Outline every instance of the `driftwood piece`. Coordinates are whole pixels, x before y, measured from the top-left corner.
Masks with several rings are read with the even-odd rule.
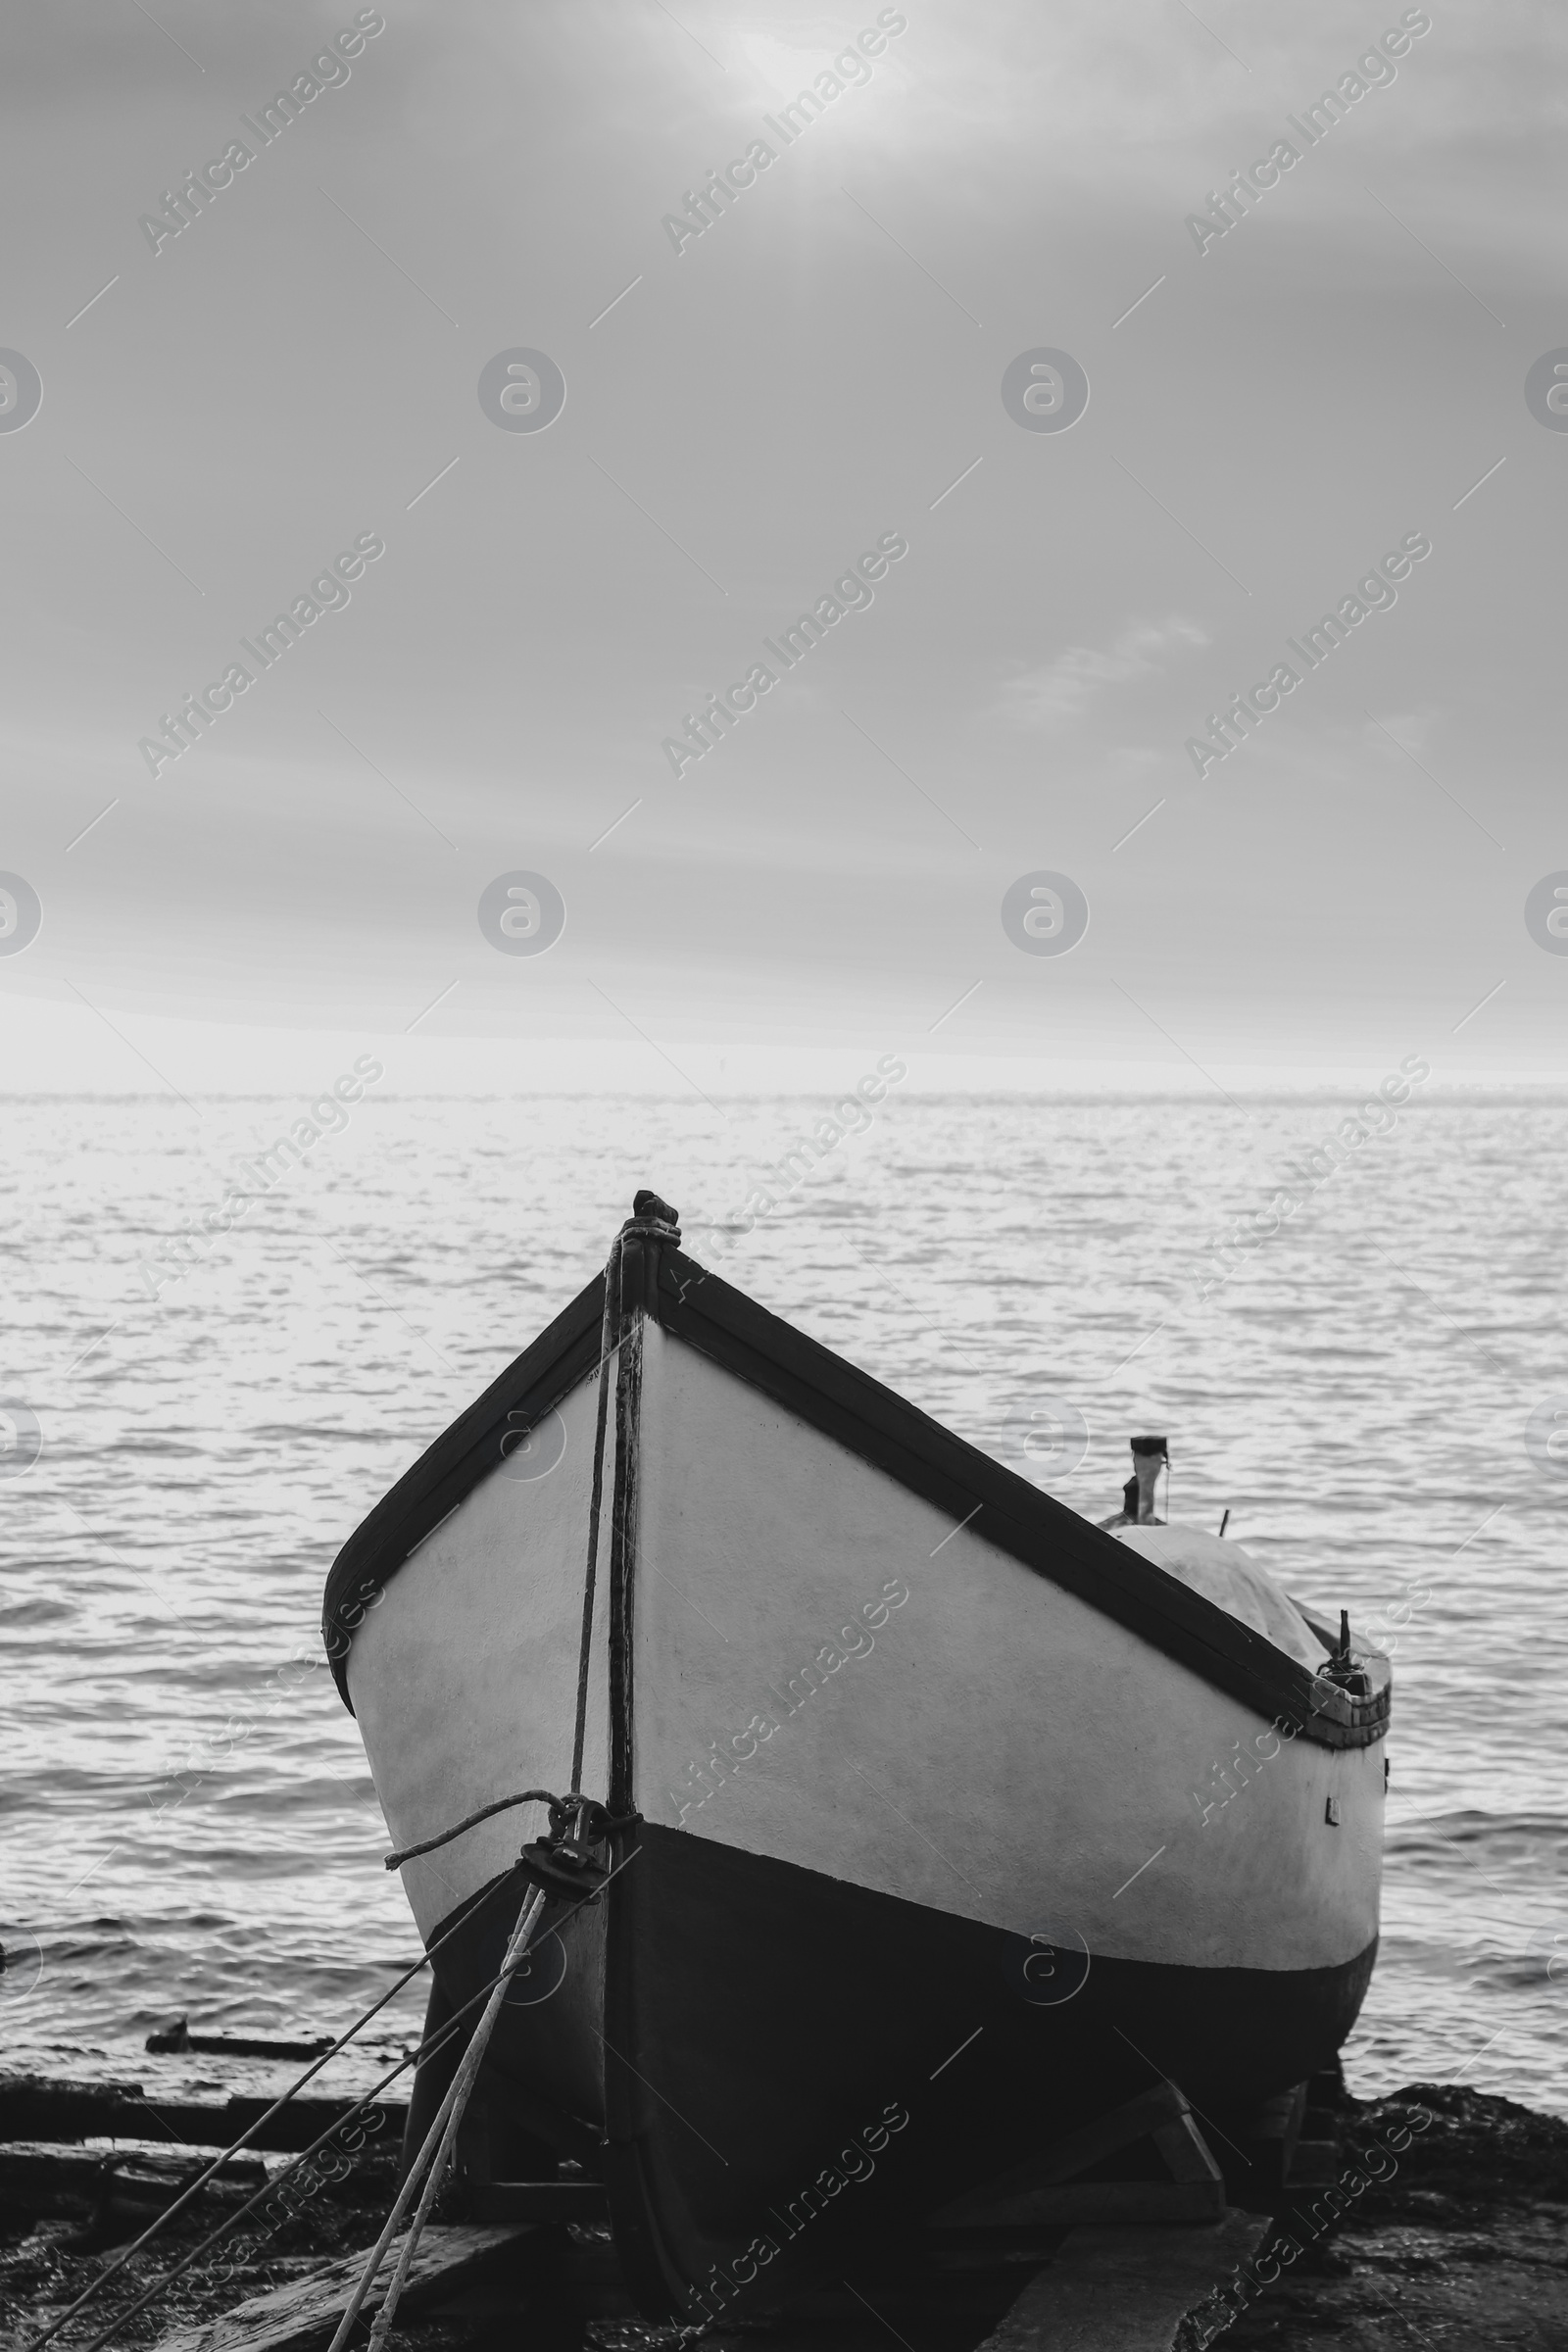
[[[93,2137],[131,2138],[170,2137],[187,2145],[225,2148],[273,2102],[263,2097],[232,2097],[223,2102],[164,2100],[133,2082],[79,2082],[32,2075],[0,2075],[0,2139],[68,2142]],[[354,2105],[350,2100],[301,2095],[280,2111],[248,2145],[278,2152],[297,2153],[307,2148]],[[401,2137],[407,2114],[406,2101],[376,2100],[362,2121],[371,2145],[396,2147]]]
[[[166,2029],[147,2035],[144,2046],[150,2055],[193,2052],[302,2061],[318,2058],[332,2048],[332,2036],[318,2036],[307,2040],[190,2031],[186,2018],[180,2017]]]
[[[292,2352],[332,2333],[358,2284],[368,2249],[325,2263],[315,2274],[241,2303],[219,2319],[176,2331],[163,2339],[157,2352]],[[536,2234],[514,2226],[427,2227],[420,2237],[404,2295],[404,2308],[413,2308],[477,2276],[507,2249]],[[368,2318],[375,2312],[395,2270],[403,2239],[393,2240],[376,2281],[362,2308]]]
[[[0,2202],[32,2215],[56,2218],[93,2213],[104,2193],[109,2160],[105,2152],[32,2142],[18,2142],[0,2146]]]
[[[110,2150],[39,2141],[0,2142],[0,2203],[32,2215],[55,2218],[95,2213],[109,2196],[120,2206],[145,2205],[154,2210],[172,2201],[212,2161],[198,2149],[124,2147]],[[263,2158],[245,2155],[225,2160],[211,2185],[241,2193],[261,2186],[267,2172]]]

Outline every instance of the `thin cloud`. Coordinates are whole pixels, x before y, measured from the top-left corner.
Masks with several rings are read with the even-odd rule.
[[[1394,710],[1378,713],[1362,732],[1367,743],[1395,763],[1402,754],[1419,755],[1423,753],[1441,714],[1429,707],[1419,710]]]
[[[1139,624],[1124,631],[1108,650],[1078,645],[1068,647],[1052,661],[1005,683],[999,703],[1000,714],[1024,729],[1050,729],[1074,723],[1110,689],[1166,672],[1171,655],[1207,646],[1208,632],[1177,615],[1159,624]]]

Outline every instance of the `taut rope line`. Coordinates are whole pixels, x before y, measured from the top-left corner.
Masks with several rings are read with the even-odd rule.
[[[372,2352],[377,2352],[395,2314],[427,2213],[438,2191],[471,2088],[516,1968],[526,1954],[547,1897],[542,1887],[532,1888],[515,1925],[499,1976],[457,2071],[371,2252],[327,2351],[341,2352],[399,2226],[428,2168],[428,2176],[391,2281],[372,2329]]]
[[[200,2191],[227,2160],[241,2151],[260,2130],[303,2089],[363,2029],[504,1886],[504,1879],[481,1892],[414,1965],[402,1974],[378,2000],[363,2013],[331,2048],[319,2055],[302,2075],[220,2155],[126,2247],[89,2284],[64,2312],[23,2348],[23,2352],[37,2352],[135,2258]],[[410,2058],[406,2058],[369,2092],[349,2105],[322,2136],[258,2192],[258,2197],[276,2186],[337,2131],[350,2122],[407,2066],[438,2048],[450,2028],[430,2037],[429,2052],[422,2047]],[[250,2208],[248,2204],[231,2219],[237,2221]],[[226,2221],[215,2237],[232,2225]]]
[[[503,1981],[499,1976],[488,1981],[439,2030],[391,2068],[370,2090],[350,2105],[317,2140],[260,2188],[192,2250],[116,2318],[79,2352],[101,2352],[124,2323],[162,2296],[187,2269],[323,2147],[333,2135],[367,2108],[396,2078],[426,2057],[435,2055],[461,2033],[464,2018]],[[505,1878],[487,1889],[450,1933],[454,1934],[508,1883]],[[113,2273],[107,2271],[84,2292],[73,2309],[89,2299]],[[562,1928],[592,1897],[585,1894],[558,1923]],[[65,2313],[35,2342],[39,2345],[71,2316]],[[636,1847],[617,1868],[625,1869],[641,1850]],[[155,2227],[168,2219],[172,2206]],[[23,2351],[35,2352],[31,2342]]]

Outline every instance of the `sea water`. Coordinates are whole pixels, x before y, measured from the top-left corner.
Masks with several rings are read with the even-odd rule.
[[[1568,1627],[1563,1540],[1568,1465],[1554,1437],[1567,1273],[1563,1104],[1415,1098],[1314,1186],[1306,1155],[1342,1134],[1348,1105],[1326,1099],[919,1098],[897,1082],[860,1112],[805,1100],[395,1099],[377,1084],[312,1143],[292,1100],[14,1099],[7,1103],[0,1690],[5,1760],[0,2017],[6,2065],[227,2089],[280,2080],[277,2068],[144,2054],[147,2032],[184,2013],[194,2030],[292,2035],[338,2030],[418,1955],[357,1733],[320,1657],[319,1591],[338,1545],[390,1484],[593,1274],[640,1184],[678,1205],[690,1252],[1088,1517],[1116,1509],[1134,1432],[1169,1438],[1172,1517],[1240,1540],[1297,1594],[1380,1628],[1396,1675],[1381,1957],[1347,2064],[1358,2091],[1453,2079],[1568,2114],[1568,1811],[1563,1773]],[[424,2000],[417,1979],[322,2083],[364,2086],[412,2044]],[[1219,1257],[1242,1216],[1251,1239]]]

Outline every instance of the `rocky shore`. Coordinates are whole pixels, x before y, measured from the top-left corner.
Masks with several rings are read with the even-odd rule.
[[[1568,2122],[1461,2086],[1417,2083],[1376,2102],[1343,2101],[1340,2173],[1333,2189],[1318,2183],[1294,2195],[1249,2269],[1252,2278],[1191,2317],[1178,2337],[1178,2352],[1216,2342],[1230,2352],[1387,2352],[1403,2345],[1455,2352],[1561,2352],[1568,2343]]]
[[[1453,2352],[1561,2352],[1568,2343],[1568,2123],[1461,2086],[1416,2084],[1378,2102],[1342,2101],[1338,2178],[1290,2190],[1254,2255],[1181,2322],[1174,2352],[1220,2344],[1226,2352],[1386,2352],[1402,2345]],[[58,2316],[145,2226],[193,2159],[188,2152],[140,2153],[80,2147],[24,2158],[0,2151],[0,2352],[16,2352]],[[307,2278],[374,2238],[394,2185],[395,2153],[389,2137],[368,2142],[337,2178],[319,2179],[303,2204],[274,2199],[200,2259],[154,2304],[122,2322],[115,2344],[144,2347],[211,2322],[240,2302]],[[254,2158],[212,2185],[58,2340],[81,2348],[254,2194],[262,2161]],[[747,2321],[712,2332],[713,2352],[775,2340],[830,2342],[841,2352],[883,2352],[888,2335],[868,2318],[862,2328],[822,2320],[803,2332],[798,2322]],[[674,2332],[552,2307],[546,2331],[554,2352],[673,2343]],[[410,2314],[396,2336],[424,2352],[513,2338],[518,2323]],[[900,2331],[914,2352],[957,2351],[951,2324],[900,2310]],[[443,2199],[443,2221],[463,2221],[462,2186]]]
[[[286,2162],[284,2157],[237,2159],[230,2175],[213,2181],[61,2334],[61,2346],[85,2346],[120,2313],[128,2314],[113,2338],[115,2346],[145,2347],[316,2271],[327,2260],[372,2244],[395,2191],[396,2140],[380,2148],[370,2143],[340,2178],[313,2181],[310,2198],[296,2209],[284,2194],[246,2215],[241,2210]],[[148,2226],[171,2197],[211,2161],[210,2151],[137,2149],[109,2154],[96,2181],[84,2168],[75,2180],[36,2155],[25,2181],[0,2152],[0,2352],[15,2352],[64,2313]],[[233,2225],[146,2309],[131,2315],[128,2308],[230,2219]]]

